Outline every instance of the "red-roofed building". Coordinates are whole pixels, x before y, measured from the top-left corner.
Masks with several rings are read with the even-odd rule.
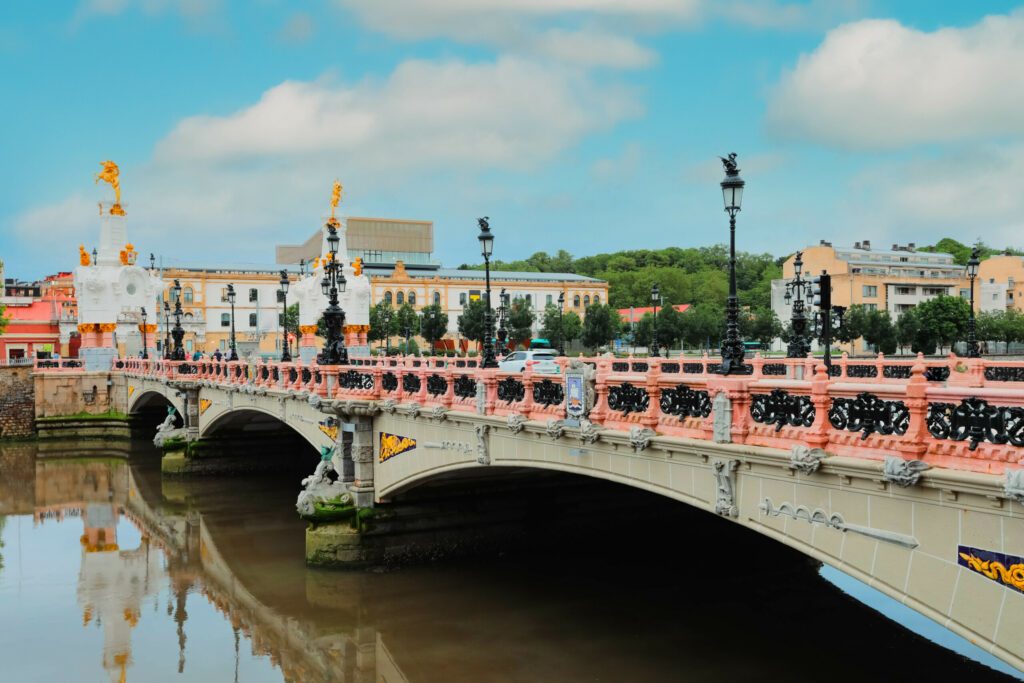
[[[618,309],[618,313],[623,321],[629,323],[639,322],[645,314],[654,312],[654,307],[634,307],[630,308]],[[679,304],[672,307],[677,311],[681,313],[686,311],[690,306],[690,304]],[[659,306],[659,311],[662,309]]]

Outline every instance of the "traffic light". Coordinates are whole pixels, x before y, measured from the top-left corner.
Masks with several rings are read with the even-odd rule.
[[[813,305],[818,307],[821,311],[828,311],[831,307],[831,277],[827,272],[823,271],[821,275],[812,279],[812,287]]]

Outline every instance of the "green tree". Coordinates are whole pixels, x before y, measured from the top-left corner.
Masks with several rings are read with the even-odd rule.
[[[422,318],[420,334],[429,344],[432,351],[436,347],[436,343],[444,337],[447,331],[449,319],[448,315],[443,311],[440,305],[435,304],[424,307],[421,311]]]
[[[615,309],[605,304],[594,304],[588,308],[583,322],[582,337],[582,343],[589,349],[595,349],[608,344],[614,340],[621,324],[621,319]]]
[[[507,325],[509,336],[509,342],[514,344],[528,341],[532,336],[532,330],[535,319],[535,315],[530,306],[523,298],[517,298],[511,302],[508,316]]]
[[[486,305],[483,298],[470,300],[463,308],[463,312],[457,320],[458,331],[467,339],[482,343],[485,333],[485,322],[484,317],[486,309]]]
[[[286,308],[284,320],[284,324],[289,334],[298,334],[298,329],[300,317],[300,307],[299,303],[294,303]]]
[[[367,336],[368,341],[385,341],[391,336],[395,335],[397,331],[397,322],[394,310],[387,301],[383,300],[371,307],[369,314],[369,321],[370,329]]]
[[[659,346],[666,350],[673,348],[682,336],[682,314],[672,305],[667,304],[658,309],[657,320],[657,337]]]
[[[873,347],[877,351],[887,354],[895,353],[897,344],[897,336],[895,327],[888,310],[869,309],[867,313],[862,335],[865,342]]]
[[[572,311],[566,311],[561,317],[561,325],[559,318],[559,309],[553,304],[547,304],[542,320],[541,335],[549,340],[553,345],[558,346],[559,342],[566,344],[580,337],[582,330],[582,321],[578,314]]]
[[[9,322],[9,318],[5,314],[6,309],[6,305],[0,303],[0,334],[3,334]]]
[[[941,353],[943,347],[951,347],[953,343],[966,337],[966,332],[969,315],[969,303],[961,297],[939,296],[923,302],[915,307],[920,320],[919,340],[922,346],[931,346],[926,342],[931,342],[938,347]]]
[[[684,312],[681,319],[682,333],[684,344],[691,348],[706,348],[710,350],[718,345],[724,330],[725,321],[724,308],[716,303],[698,303]]]
[[[397,311],[395,315],[395,323],[396,333],[404,339],[407,335],[411,338],[415,336],[419,333],[420,325],[419,317],[413,307],[409,303],[404,303]]]
[[[740,331],[743,338],[752,341],[757,341],[764,348],[768,348],[774,340],[782,335],[783,327],[773,310],[766,307],[746,312],[740,319]]]
[[[930,348],[923,348],[919,346],[919,341],[921,337],[921,323],[920,318],[915,308],[911,308],[902,312],[897,321],[895,326],[897,344],[901,352],[908,348],[915,353],[921,351],[927,353],[934,353],[934,345]]]

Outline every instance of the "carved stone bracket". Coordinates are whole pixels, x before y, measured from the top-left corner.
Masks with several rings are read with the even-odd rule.
[[[587,419],[582,419],[580,423],[579,439],[582,444],[594,444],[599,438],[602,428]]]
[[[307,401],[310,406],[315,409],[319,409],[322,402],[322,400],[320,396],[316,394],[310,394]]]
[[[1024,469],[1007,469],[1005,472],[1004,492],[1007,497],[1021,504],[1024,504]]]
[[[565,426],[563,421],[554,419],[552,419],[547,421],[545,428],[545,430],[549,437],[555,440],[559,439],[564,434]]]
[[[427,415],[430,419],[434,420],[443,421],[445,418],[448,411],[445,407],[441,406],[435,406],[428,411]]]
[[[394,414],[397,409],[397,403],[394,399],[388,398],[383,401],[381,405],[383,411],[390,414]]]
[[[477,414],[483,415],[486,414],[486,383],[482,380],[478,380],[476,383],[475,408],[476,407]]]
[[[474,426],[476,438],[477,456],[478,463],[484,465],[489,465],[491,462],[489,454],[489,449],[488,438],[490,429],[490,425],[482,424],[478,424]]]
[[[734,459],[727,460],[713,460],[712,469],[716,482],[716,503],[715,512],[720,515],[734,517],[738,517],[738,509],[735,496],[735,473],[738,468],[740,460]]]
[[[519,433],[524,427],[526,420],[522,415],[515,413],[507,416],[507,425],[509,430],[514,434]]]
[[[804,445],[797,445],[792,448],[790,459],[789,468],[800,472],[806,475],[812,474],[820,468],[821,462],[827,455],[821,448],[810,448]]]
[[[726,391],[723,390],[718,392],[715,396],[712,409],[713,417],[713,441],[716,443],[730,443],[732,439],[731,429],[732,425],[732,404]]]
[[[885,456],[883,474],[885,480],[904,488],[917,484],[922,472],[930,468],[929,464],[919,460],[906,460],[893,456]]]
[[[416,402],[412,402],[404,406],[404,407],[407,414],[412,417],[417,417],[420,413],[422,408],[420,404]]]
[[[649,446],[651,438],[656,435],[656,432],[648,428],[632,427],[629,432],[629,440],[635,452],[639,453],[644,450]]]

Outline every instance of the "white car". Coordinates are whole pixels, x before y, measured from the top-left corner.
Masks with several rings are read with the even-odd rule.
[[[529,350],[516,351],[509,354],[499,362],[499,369],[508,372],[522,372],[529,366],[532,372],[546,374],[561,374],[561,367],[555,362],[556,354],[555,349],[531,349]]]

